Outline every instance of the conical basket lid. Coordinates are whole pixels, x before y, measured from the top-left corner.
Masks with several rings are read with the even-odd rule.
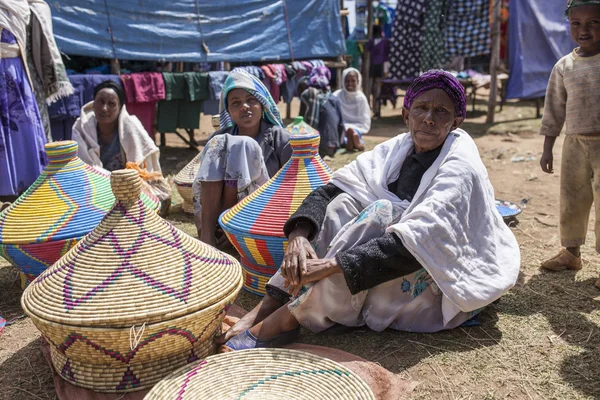
[[[304,122],[303,117],[299,116],[294,119],[294,121],[285,128],[290,134],[295,135],[310,135],[319,134],[319,132],[310,126],[308,123]]]
[[[201,158],[201,153],[200,153],[192,159],[174,178],[173,181],[176,185],[183,186],[189,186],[191,187],[199,170]]]
[[[283,237],[283,225],[297,209],[305,198],[315,189],[327,183],[331,177],[331,171],[318,154],[318,149],[320,138],[318,133],[303,135],[291,135],[290,141],[293,152],[291,158],[274,177],[250,195],[222,215],[220,219],[221,224],[226,231],[233,233],[237,232],[258,235]]]
[[[67,325],[94,327],[129,327],[134,324],[151,323],[168,320],[203,309],[215,304],[241,288],[242,282],[241,266],[236,260],[178,230],[151,210],[140,201],[141,180],[137,172],[132,170],[119,170],[112,173],[111,180],[117,201],[101,223],[78,243],[73,249],[37,278],[25,291],[22,298],[22,305],[25,311],[45,320]]]
[[[46,147],[49,163],[35,182],[9,207],[0,214],[0,244],[31,244],[82,237],[94,228],[111,208],[115,199],[110,186],[110,176],[86,164],[77,156],[78,146],[74,140],[48,143]],[[159,199],[144,192],[141,197],[143,202],[155,211],[160,205]]]

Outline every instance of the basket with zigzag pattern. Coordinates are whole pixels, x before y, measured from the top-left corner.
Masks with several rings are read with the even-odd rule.
[[[281,265],[288,241],[283,232],[283,225],[298,208],[302,202],[312,191],[328,182],[331,177],[331,171],[318,154],[320,137],[317,131],[303,135],[291,135],[290,142],[293,151],[291,158],[273,178],[219,217],[219,222],[230,241],[239,253],[244,272],[244,289],[259,295],[265,295],[265,284]]]
[[[235,259],[179,231],[146,206],[140,198],[141,180],[135,170],[121,170],[112,172],[111,179],[116,202],[101,223],[55,264],[35,279],[22,295],[22,307],[50,344],[53,364],[62,377],[75,385],[102,392],[123,392],[148,388],[175,369],[216,352],[214,337],[220,330],[225,313],[242,286],[241,267]]]
[[[0,214],[0,255],[21,271],[21,283],[23,288],[73,247],[78,240],[90,231],[98,224],[114,203],[115,199],[110,187],[110,175],[86,164],[77,156],[78,144],[73,141],[47,143],[46,147],[49,163],[35,182],[9,207]],[[154,195],[142,193],[142,201],[154,210],[160,209],[160,202]]]

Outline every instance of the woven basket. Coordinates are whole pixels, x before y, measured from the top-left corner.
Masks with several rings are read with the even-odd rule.
[[[192,186],[200,166],[201,152],[189,162],[175,177],[173,181],[179,193],[183,200],[182,207],[184,212],[192,214],[194,213],[193,198],[193,193]]]
[[[156,385],[146,396],[144,400],[197,399],[261,399],[334,400],[338,399],[359,400],[376,399],[368,386],[361,378],[345,367],[331,360],[304,352],[285,349],[252,349],[215,355],[203,360],[179,369]]]
[[[39,177],[24,194],[0,214],[0,255],[21,271],[21,279],[23,287],[70,250],[78,240],[94,228],[110,209],[115,200],[110,187],[110,175],[89,166],[77,157],[78,145],[73,141],[48,143],[46,147],[49,163]],[[153,195],[143,193],[142,201],[153,209],[158,210],[161,202]]]
[[[24,292],[21,302],[23,309],[50,343],[54,365],[63,378],[76,385],[103,392],[119,392],[148,388],[176,368],[216,352],[213,337],[220,329],[225,313],[242,286],[241,267],[235,259],[186,235],[161,218],[140,200],[141,180],[135,170],[120,170],[112,173],[111,180],[117,201],[100,224],[54,265],[35,279]]]
[[[283,231],[284,224],[297,209],[308,194],[328,182],[331,176],[331,171],[318,155],[318,149],[320,138],[318,132],[304,135],[292,135],[290,141],[293,151],[291,158],[274,177],[246,198],[220,216],[219,222],[229,239],[241,256],[241,262],[244,267],[245,289],[253,293],[265,295],[265,282],[277,271],[282,261],[288,243]]]

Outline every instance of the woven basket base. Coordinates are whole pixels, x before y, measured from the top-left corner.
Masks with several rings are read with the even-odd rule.
[[[34,323],[43,333],[49,344],[74,362],[80,362],[92,368],[120,368],[130,363],[146,364],[175,354],[188,353],[207,342],[211,342],[215,334],[219,332],[227,309],[237,294],[237,290],[221,302],[209,308],[185,316],[155,324],[135,327],[133,333],[131,328],[92,328],[69,326],[53,323],[39,319],[36,315],[29,313],[30,317]],[[136,334],[140,335],[135,351],[130,350]]]
[[[215,355],[182,368],[160,382],[146,395],[145,400],[194,399],[274,399],[325,400],[338,399],[342,400],[375,399],[374,394],[365,382],[357,375],[345,367],[331,360],[305,352],[285,349],[252,349]]]
[[[133,362],[116,367],[84,364],[70,359],[50,345],[50,349],[52,362],[56,370],[62,378],[73,385],[99,392],[110,393],[121,393],[149,389],[166,376],[177,369],[197,360],[203,359],[217,352],[217,345],[212,341],[202,343],[193,350],[168,357],[157,359],[149,363],[141,364]]]
[[[188,186],[181,186],[176,184],[176,187],[183,201],[182,206],[183,211],[187,213],[194,214],[193,197],[193,192],[192,187]]]

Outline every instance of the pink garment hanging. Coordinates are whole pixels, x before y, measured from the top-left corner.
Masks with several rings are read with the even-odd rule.
[[[260,67],[264,73],[269,84],[266,85],[272,97],[276,104],[279,102],[280,96],[280,86],[276,83],[275,79],[276,75],[275,68],[271,65],[264,65]]]
[[[135,115],[140,121],[150,136],[154,138],[154,124],[156,112],[156,105],[158,101],[165,99],[165,84],[161,73],[145,72],[143,73],[135,73],[128,75],[121,75],[121,79],[125,92],[127,109],[130,115]]]

